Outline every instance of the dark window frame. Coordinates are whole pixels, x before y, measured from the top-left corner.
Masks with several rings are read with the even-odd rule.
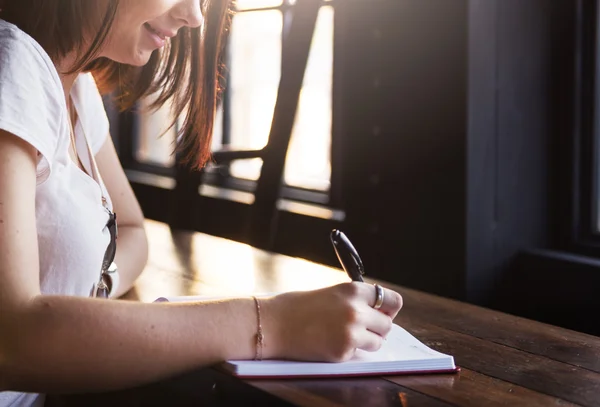
[[[600,193],[597,189],[598,175],[598,155],[595,151],[600,147],[600,127],[595,123],[600,123],[600,55],[598,51],[600,44],[600,9],[598,0],[575,0],[573,4],[573,12],[566,38],[558,39],[567,53],[557,72],[557,79],[562,74],[561,83],[557,88],[556,101],[556,140],[554,157],[556,165],[551,179],[556,180],[555,194],[550,197],[557,203],[550,221],[555,223],[553,245],[555,249],[600,258],[600,232],[596,231],[597,217],[594,207]]]
[[[175,179],[176,167],[165,167],[160,165],[138,161],[135,156],[136,142],[136,137],[138,130],[137,122],[140,118],[136,113],[126,112],[119,115],[119,152],[123,166],[126,170],[145,174],[150,180],[152,176],[169,177]],[[339,183],[341,167],[332,156],[332,171],[329,191],[323,191],[303,188],[283,184],[281,198],[305,203],[330,206],[339,210],[340,198]],[[212,186],[236,190],[243,192],[252,192],[256,186],[255,181],[230,176],[228,164],[218,167],[207,169],[202,183]],[[230,93],[226,87],[223,96],[224,109],[222,117],[223,132],[222,136],[224,146],[230,141]],[[262,8],[250,8],[241,10],[236,13],[242,13],[278,10],[284,14],[293,7],[289,0],[282,0],[282,5]],[[227,64],[230,68],[226,72],[225,84],[229,81],[231,70],[236,69],[229,64],[229,57],[227,57]],[[322,6],[335,6],[335,0],[322,0]],[[288,21],[284,17],[283,22],[283,32]],[[332,140],[332,151],[336,142]],[[332,138],[337,139],[333,134],[332,127]]]
[[[323,191],[304,188],[284,184],[282,188],[282,198],[307,203],[311,203],[335,207],[339,206],[340,188],[338,180],[340,179],[339,173],[341,169],[339,165],[335,165],[331,157],[332,167],[332,171],[330,179],[330,187],[329,191]],[[229,174],[229,165],[224,165],[217,169],[209,170],[205,176],[204,182],[209,185],[237,190],[245,192],[252,192],[256,185],[255,181],[234,177]],[[290,11],[293,7],[289,0],[282,0],[282,5],[260,8],[248,8],[235,12],[238,14],[276,10],[280,11],[283,15],[282,38],[282,45],[284,42],[283,32],[285,32],[289,20],[285,18],[285,14]],[[223,132],[222,137],[224,146],[231,141],[230,124],[231,117],[230,102],[230,93],[226,87],[223,95],[224,99],[223,123],[222,124]],[[230,68],[227,70],[226,83],[229,82],[231,73],[235,68],[230,62],[229,54],[227,56],[227,64]],[[330,6],[335,7],[335,0],[322,0],[321,7],[326,6]],[[332,150],[334,149],[332,141]]]

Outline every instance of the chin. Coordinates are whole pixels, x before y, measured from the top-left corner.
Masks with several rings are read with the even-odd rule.
[[[139,53],[133,58],[129,64],[135,66],[141,67],[147,64],[151,58],[152,52],[144,51],[139,51]]]
[[[153,52],[151,51],[139,49],[129,55],[123,63],[134,66],[140,67],[146,65],[149,61],[151,57]]]
[[[140,67],[146,65],[149,61],[152,55],[153,51],[144,50],[140,49],[136,49],[126,53],[119,53],[119,55],[109,56],[107,57],[114,61],[122,64]]]

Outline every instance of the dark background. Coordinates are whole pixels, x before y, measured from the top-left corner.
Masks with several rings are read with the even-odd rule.
[[[285,208],[278,210],[272,250],[340,267],[328,239],[331,228],[341,228],[351,238],[364,260],[368,276],[595,334],[600,332],[595,316],[600,307],[600,261],[593,229],[595,121],[597,9],[595,0],[335,0],[335,31],[332,154],[332,190],[329,196],[283,188],[281,193],[288,199],[314,203],[346,213],[343,220]],[[186,177],[174,184],[175,171],[149,169],[131,159],[136,127],[135,113],[112,114],[113,134],[119,141],[119,153],[147,217],[170,223],[176,214],[188,216],[190,229],[245,241],[244,225],[251,206],[223,197],[198,196],[177,201],[177,191],[185,190]],[[207,174],[204,181],[242,191],[253,186]]]

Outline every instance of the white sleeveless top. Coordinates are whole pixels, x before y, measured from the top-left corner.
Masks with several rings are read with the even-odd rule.
[[[89,296],[93,284],[99,277],[102,260],[110,238],[109,232],[105,227],[109,216],[102,205],[100,186],[73,162],[69,154],[70,138],[69,121],[63,88],[57,72],[49,56],[38,43],[17,27],[0,19],[0,128],[26,141],[38,150],[40,156],[37,168],[36,217],[39,251],[39,276],[42,293],[52,295]],[[90,169],[88,155],[83,138],[86,134],[94,154],[101,148],[109,133],[109,124],[102,100],[91,74],[82,74],[77,78],[71,93],[79,117],[75,132],[80,157],[86,167]],[[44,399],[43,395],[8,392],[0,392],[0,407],[43,405]],[[112,208],[111,200],[102,185],[102,190]]]

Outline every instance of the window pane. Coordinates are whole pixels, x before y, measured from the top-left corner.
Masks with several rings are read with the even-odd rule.
[[[282,0],[236,0],[236,7],[238,10],[249,9],[268,7],[274,7],[282,5]]]
[[[232,146],[236,148],[244,148],[259,149],[265,146],[268,139],[280,78],[282,18],[281,12],[276,10],[240,13],[233,18],[231,32],[230,45],[231,59],[228,89],[230,93],[231,107],[230,118],[231,124],[230,133]],[[235,177],[257,180],[260,173],[261,160],[246,160],[231,163],[231,175]]]
[[[174,126],[164,133],[164,129],[173,120],[171,115],[170,106],[166,105],[157,111],[144,110],[148,105],[148,100],[141,100],[140,105],[142,110],[139,115],[139,127],[136,137],[135,159],[139,162],[168,167],[172,167],[175,162],[175,146],[174,142],[176,137],[177,128]],[[222,147],[223,110],[222,105],[219,105],[216,114],[213,132],[212,143],[212,149],[217,149]],[[179,118],[176,125],[180,129],[183,124],[184,114]]]
[[[176,131],[175,127],[168,129],[166,128],[172,121],[170,106],[166,105],[157,111],[153,111],[145,110],[149,103],[149,99],[145,99],[140,102],[142,111],[139,116],[139,127],[136,136],[137,140],[135,151],[135,157],[137,161],[161,166],[170,167],[174,164],[174,154],[172,154],[174,147],[173,143],[175,139]]]
[[[211,148],[214,150],[222,148],[223,144],[222,145],[223,125],[223,105],[220,103],[217,109],[213,131],[212,141]]]
[[[312,44],[302,91],[300,96],[299,105],[286,162],[284,178],[286,184],[303,188],[327,191],[330,185],[331,165],[330,159],[331,143],[332,97],[333,55],[333,31],[334,11],[331,6],[321,7]]]

